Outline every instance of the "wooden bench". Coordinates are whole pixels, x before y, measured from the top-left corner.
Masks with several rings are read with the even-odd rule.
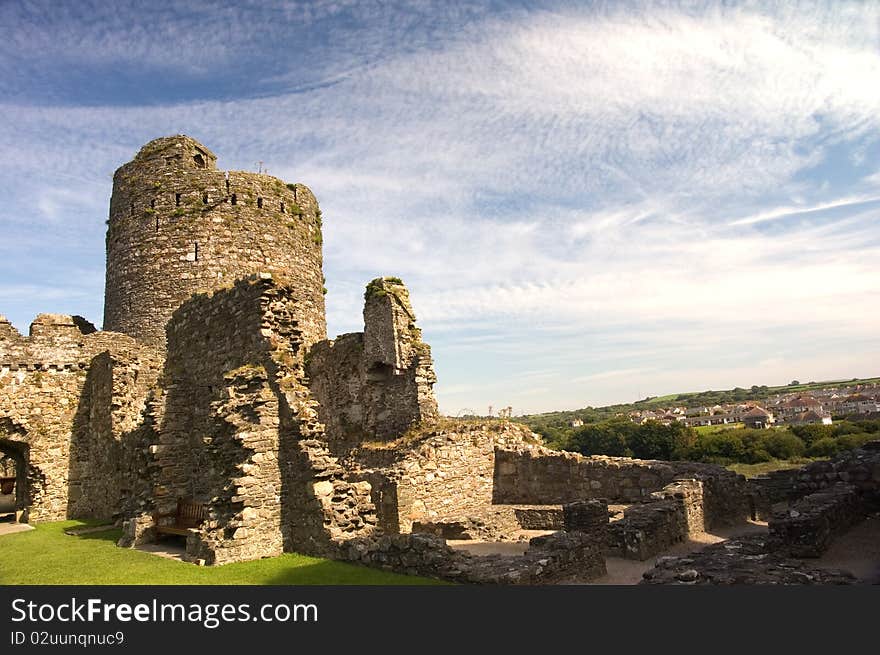
[[[170,535],[187,536],[189,530],[200,526],[207,517],[207,509],[205,505],[189,500],[179,499],[175,512],[162,513],[154,512],[153,517],[157,539],[162,535]],[[174,523],[163,523],[163,519],[174,518]]]

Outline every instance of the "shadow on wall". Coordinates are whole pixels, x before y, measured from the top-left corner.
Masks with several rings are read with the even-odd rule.
[[[148,449],[157,442],[153,418],[154,392],[149,392],[143,402],[145,411],[137,413],[136,427],[132,430],[121,430],[122,414],[131,408],[120,405],[120,399],[131,393],[130,400],[137,397],[134,383],[125,377],[125,362],[106,351],[97,355],[91,360],[73,421],[68,464],[68,491],[67,518],[89,518],[105,520],[118,517],[126,508],[126,503],[143,496],[144,489],[152,487],[154,481],[147,456]]]

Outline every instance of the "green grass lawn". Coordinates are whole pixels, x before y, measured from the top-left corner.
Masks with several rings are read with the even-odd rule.
[[[778,470],[800,468],[812,462],[817,460],[809,458],[796,458],[789,460],[775,460],[752,464],[737,463],[731,464],[726,467],[730,470],[749,478],[755,477],[763,474]]]
[[[0,536],[0,584],[213,584],[228,585],[241,584],[264,585],[362,585],[439,584],[436,580],[396,574],[340,562],[295,554],[285,554],[277,557],[212,567],[202,567],[116,546],[121,530],[116,529],[77,536],[65,535],[64,530],[71,527],[90,525],[88,521],[75,520],[37,524],[34,530]]]
[[[697,433],[699,435],[711,434],[733,429],[744,429],[744,423],[734,423],[732,424],[727,424],[703,426],[695,426],[694,429]]]

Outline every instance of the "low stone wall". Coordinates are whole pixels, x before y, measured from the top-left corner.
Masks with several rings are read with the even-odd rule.
[[[493,501],[498,504],[562,504],[585,499],[604,498],[611,501],[636,502],[644,500],[675,477],[676,469],[668,463],[627,458],[599,456],[587,457],[574,453],[543,448],[525,449],[499,449],[495,453]]]
[[[840,483],[804,497],[795,503],[788,509],[774,515],[768,524],[772,544],[778,549],[794,557],[820,557],[828,548],[834,539],[854,525],[864,519],[867,511],[859,490],[853,486]]]
[[[689,535],[702,532],[705,528],[703,483],[697,480],[681,480],[669,484],[660,491],[653,494],[654,502],[631,506],[624,511],[624,518],[609,524],[609,542],[608,553],[629,559],[644,560],[662,553],[671,546],[687,539]]]
[[[880,440],[865,443],[859,448],[841,453],[829,461],[815,462],[799,469],[793,486],[795,495],[800,496],[840,483],[848,484],[854,486],[870,501],[876,501],[880,493]]]
[[[780,502],[784,502],[790,500],[795,493],[795,488],[797,479],[800,472],[799,469],[784,469],[771,472],[751,479],[750,482],[767,506]]]
[[[559,530],[564,528],[564,517],[562,507],[546,505],[547,506],[512,506],[518,525],[525,530]]]
[[[854,584],[858,581],[850,572],[828,569],[814,569],[802,561],[788,558],[782,552],[773,552],[768,535],[749,535],[711,545],[698,552],[682,556],[659,557],[654,568],[644,573],[642,584],[704,585],[760,585],[767,584],[780,585]]]
[[[351,540],[340,546],[340,557],[358,563],[388,570],[449,580],[462,583],[491,584],[545,584],[567,580],[587,581],[606,574],[604,551],[606,541],[607,507],[602,502],[595,501],[570,509],[567,513],[567,525],[579,529],[555,533],[530,540],[528,549],[523,556],[475,556],[468,553],[451,549],[441,537],[424,534],[405,534]]]
[[[610,502],[631,503],[649,501],[652,495],[676,479],[686,478],[702,481],[702,509],[706,525],[733,523],[750,516],[749,490],[745,478],[717,465],[689,462],[669,462],[600,456],[587,457],[574,453],[550,450],[542,447],[509,449],[499,448],[495,454],[493,502],[500,504],[561,504],[583,499],[604,498]]]
[[[527,538],[522,534],[522,530],[560,530],[564,528],[563,511],[562,506],[526,506],[492,505],[462,516],[442,517],[431,520],[413,522],[411,532],[416,533],[433,534],[447,539],[491,541],[521,541]]]

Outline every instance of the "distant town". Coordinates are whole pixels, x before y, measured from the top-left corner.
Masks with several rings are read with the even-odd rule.
[[[741,423],[750,428],[766,428],[776,424],[798,425],[811,424],[832,424],[835,417],[850,417],[856,415],[864,415],[868,418],[880,418],[880,385],[873,383],[829,388],[806,392],[776,394],[763,401],[748,401],[737,403],[691,406],[676,405],[663,408],[631,411],[628,415],[633,422],[642,424],[653,419],[667,425],[677,421],[691,427],[732,424]],[[569,426],[578,427],[584,423],[582,419],[572,419]]]

